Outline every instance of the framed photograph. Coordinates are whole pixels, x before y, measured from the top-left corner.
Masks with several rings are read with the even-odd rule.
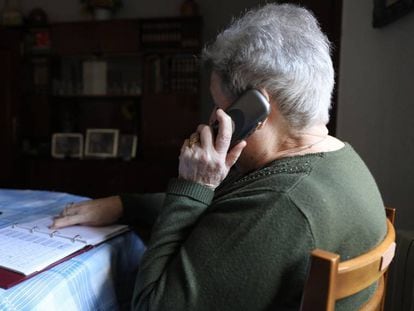
[[[85,156],[90,157],[94,157],[107,158],[116,157],[118,147],[119,129],[87,129],[86,135],[85,150]]]
[[[129,160],[133,158],[135,158],[136,154],[137,146],[137,140],[138,140],[136,135],[124,134],[119,136],[118,149],[117,156],[125,160]]]
[[[52,157],[57,158],[81,158],[83,155],[83,135],[79,133],[54,133],[52,136],[52,147],[51,154],[52,152]]]
[[[374,0],[373,25],[373,27],[378,28],[385,26],[394,21],[405,15],[414,9],[414,0]]]

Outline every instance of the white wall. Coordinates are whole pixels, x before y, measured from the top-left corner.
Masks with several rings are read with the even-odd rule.
[[[339,137],[351,143],[367,163],[376,179],[387,205],[397,208],[397,227],[414,229],[414,163],[414,12],[381,29],[371,28],[373,1],[343,0],[343,18],[339,83],[339,91],[337,133]]]

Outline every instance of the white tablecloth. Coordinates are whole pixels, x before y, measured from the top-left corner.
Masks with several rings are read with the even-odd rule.
[[[7,290],[0,288],[0,310],[128,310],[140,258],[145,250],[144,244],[135,233],[130,232],[115,238],[33,277]],[[30,221],[43,216],[58,214],[67,202],[78,202],[86,198],[63,193],[23,190],[10,190],[0,189],[0,228],[16,222]]]

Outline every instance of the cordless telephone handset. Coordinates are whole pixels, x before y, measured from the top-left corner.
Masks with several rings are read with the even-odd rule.
[[[262,122],[266,119],[270,112],[270,104],[263,94],[256,90],[252,89],[245,92],[229,107],[225,111],[231,118],[233,122],[233,133],[230,145],[230,148],[253,133]],[[218,130],[218,122],[216,121],[211,125],[214,133],[214,137],[216,137]]]

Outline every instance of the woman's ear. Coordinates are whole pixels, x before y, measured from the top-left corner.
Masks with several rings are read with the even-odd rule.
[[[256,128],[256,130],[259,130],[263,128],[266,123],[268,119],[267,117],[266,119],[265,119],[258,124]]]
[[[262,96],[263,94],[269,103],[270,101],[270,96],[268,92],[267,93],[266,89],[263,88],[259,90],[262,94]]]
[[[258,91],[260,91],[262,95],[266,98],[266,99],[270,104],[270,96],[268,92],[267,93],[266,89],[262,88]],[[263,120],[263,121],[259,123],[256,129],[259,130],[264,127],[268,119],[268,116],[267,118]],[[270,109],[272,109],[272,105],[270,105]]]

